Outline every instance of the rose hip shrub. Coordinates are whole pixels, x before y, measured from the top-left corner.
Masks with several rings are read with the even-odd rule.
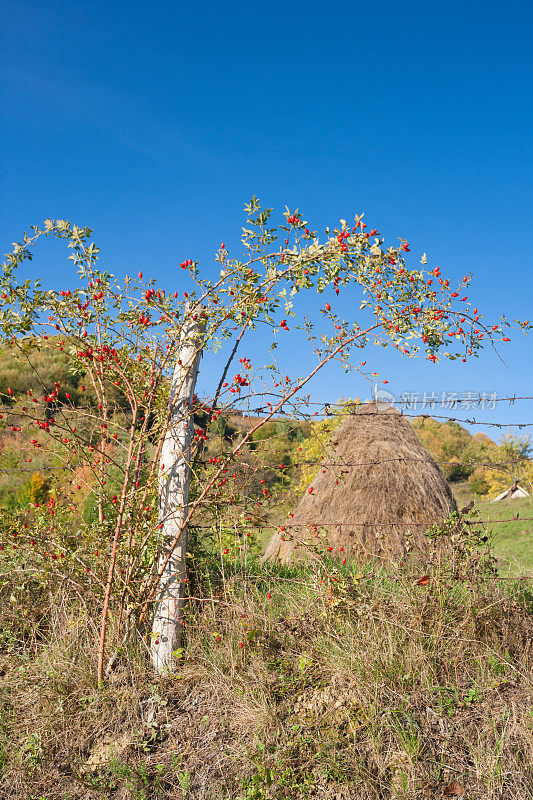
[[[255,196],[246,207],[247,218],[242,237],[244,256],[238,259],[222,242],[215,255],[216,276],[204,277],[196,260],[176,256],[179,290],[162,288],[142,271],[119,279],[99,266],[99,249],[92,240],[92,231],[63,220],[46,220],[41,227],[33,227],[6,257],[0,280],[0,331],[4,352],[12,354],[14,384],[2,386],[2,423],[10,435],[1,453],[9,471],[51,468],[46,497],[5,513],[2,531],[2,590],[10,592],[14,583],[71,586],[75,595],[101,609],[100,649],[109,630],[115,643],[134,629],[149,636],[151,607],[159,580],[157,566],[161,522],[158,516],[157,485],[161,447],[169,424],[168,381],[180,352],[180,337],[185,319],[203,323],[200,347],[219,368],[213,391],[205,387],[189,411],[195,420],[191,499],[186,522],[210,530],[220,557],[245,560],[253,512],[266,512],[283,492],[283,479],[274,494],[255,471],[234,468],[252,442],[261,447],[260,429],[283,413],[296,420],[305,410],[307,383],[331,361],[378,383],[364,351],[370,341],[395,349],[401,357],[468,359],[488,342],[509,342],[507,320],[489,324],[467,297],[470,274],[453,281],[422,261],[413,267],[407,263],[408,241],[388,247],[377,229],[369,230],[361,215],[318,236],[298,210],[286,211],[278,227],[271,226],[271,209],[262,209]],[[51,236],[67,246],[72,267],[61,286],[47,287],[25,278],[22,270],[39,242]],[[292,336],[304,334],[315,362],[302,377],[287,375],[275,352],[277,345],[289,346]],[[219,420],[248,407],[262,409],[256,423],[229,441],[218,436],[219,448],[209,448],[210,429]],[[334,308],[341,291],[359,311],[346,320]],[[306,317],[298,311],[298,300],[313,296],[320,302],[316,313]],[[266,357],[243,353],[247,340],[258,342],[258,332]],[[59,355],[57,376],[49,371],[50,353]],[[30,378],[21,385],[21,364]]]

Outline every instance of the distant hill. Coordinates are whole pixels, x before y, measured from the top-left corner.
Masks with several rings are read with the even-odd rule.
[[[440,422],[434,419],[426,417],[418,417],[413,420],[412,424],[419,439],[435,460],[439,462],[442,471],[447,479],[451,482],[465,480],[473,473],[480,462],[487,463],[497,457],[498,445],[484,434],[472,434],[456,422]]]

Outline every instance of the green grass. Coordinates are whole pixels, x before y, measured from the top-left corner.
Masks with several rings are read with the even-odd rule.
[[[489,520],[488,529],[493,539],[494,550],[497,557],[501,562],[500,569],[501,576],[508,576],[512,577],[523,576],[533,577],[533,497],[514,500],[504,500],[494,503],[483,502],[476,500],[475,508],[480,511],[480,519]],[[459,507],[466,505],[475,498],[466,482],[452,484],[452,489]],[[512,518],[518,515],[518,519]]]
[[[496,503],[477,503],[475,507],[480,510],[481,518],[493,521],[487,526],[493,537],[495,555],[504,562],[501,568],[502,574],[507,574],[514,577],[520,575],[533,577],[533,520],[533,499],[528,498],[513,500],[503,500]],[[518,515],[518,519],[512,519]]]

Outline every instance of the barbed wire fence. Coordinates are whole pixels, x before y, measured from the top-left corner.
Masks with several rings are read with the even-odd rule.
[[[394,458],[359,460],[340,459],[333,456],[323,456],[319,458],[302,458],[292,457],[289,464],[276,464],[255,460],[253,464],[243,460],[234,460],[231,465],[232,469],[250,470],[267,469],[287,474],[287,470],[315,466],[323,471],[330,469],[346,470],[398,463],[436,463],[442,466],[484,467],[509,473],[520,461],[516,459],[495,461],[459,460],[450,460],[401,456]],[[298,408],[298,415],[280,409],[273,421],[303,422],[334,417],[341,418],[352,416],[375,416],[376,411],[365,412],[359,404],[320,403],[305,399],[304,408]],[[533,422],[503,423],[430,413],[409,413],[398,409],[399,414],[410,419],[434,419],[466,425],[484,425],[499,429],[513,428],[519,430],[533,426]],[[326,531],[333,527],[346,529],[364,527],[367,523],[356,520],[331,521],[324,519],[316,519],[305,524],[292,524],[289,519],[282,524],[288,534],[292,529],[296,536],[312,528]],[[77,468],[75,464],[40,464],[36,466],[2,466],[0,461],[0,475],[8,476],[12,474],[44,472],[63,472]],[[533,517],[522,517],[518,514],[502,519],[488,519],[462,520],[466,526],[479,525],[490,526],[496,523],[517,524],[517,528],[523,524],[533,522]],[[27,408],[21,410],[9,405],[0,406],[4,428],[21,416],[31,420],[32,415]],[[244,411],[234,407],[227,407],[223,413],[228,417],[233,414],[248,416],[270,412],[269,404],[254,406],[250,402]],[[88,419],[97,418],[97,410],[91,404],[81,407],[62,407],[58,412],[64,416],[85,414]],[[280,529],[279,521],[266,523],[263,519],[256,528],[261,538],[271,535]],[[492,398],[491,402],[513,405],[517,402],[533,400],[532,396],[513,395],[499,398]],[[497,581],[524,582],[533,580],[533,576],[525,575],[510,577],[494,574],[491,579]],[[405,521],[392,519],[385,522],[375,522],[374,526],[385,529],[405,528]],[[427,528],[434,523],[434,519],[408,523],[414,528]],[[480,395],[469,399],[469,403],[485,404],[487,397]],[[198,530],[210,528],[192,520],[191,526]],[[405,405],[405,401],[387,401],[385,405]],[[204,457],[198,461],[204,467],[210,462]],[[5,450],[0,453],[0,457],[16,452]],[[16,426],[12,426],[13,432],[21,432]],[[456,579],[468,580],[464,576]],[[365,580],[372,576],[365,576]]]
[[[208,457],[201,448],[206,431],[195,427],[196,455],[190,462],[191,470],[221,469],[221,477],[214,494],[198,504],[195,515],[188,520],[189,537],[205,537],[215,543],[211,558],[223,583],[221,588],[188,580],[197,571],[197,555],[187,553],[189,563],[179,584],[180,603],[202,608],[213,603],[243,621],[247,614],[247,586],[268,584],[282,594],[296,583],[302,582],[325,607],[332,608],[342,594],[363,585],[386,593],[393,591],[389,584],[420,592],[433,587],[475,586],[502,587],[507,598],[528,599],[533,574],[526,574],[518,562],[508,565],[514,574],[503,574],[488,546],[484,557],[479,549],[467,569],[444,566],[431,558],[423,564],[332,545],[329,537],[337,533],[339,538],[368,527],[368,523],[352,517],[333,520],[319,514],[302,524],[276,514],[292,482],[291,499],[298,501],[295,482],[302,469],[316,468],[318,474],[334,470],[339,479],[351,472],[397,465],[436,464],[442,467],[487,468],[510,476],[522,459],[435,459],[429,455],[355,459],[335,454],[335,435],[330,436],[333,450],[319,457],[299,456],[296,448],[285,463],[264,458],[264,452],[240,453],[226,463],[227,452]],[[99,430],[99,409],[92,404],[81,406],[60,404],[55,408],[17,407],[0,405],[0,429],[8,432],[9,443],[0,441],[0,478],[29,477],[40,473],[63,476],[62,502],[82,520],[87,511],[88,492],[73,489],[89,489],[99,481],[98,460],[120,467],[120,449],[111,463],[109,446],[121,448],[121,443]],[[33,579],[38,583],[50,579],[72,590],[79,599],[100,605],[106,591],[105,573],[111,542],[105,530],[106,517],[99,502],[98,542],[88,536],[80,548],[74,536],[55,527],[56,506],[53,497],[13,515],[0,530],[0,580],[4,588]],[[145,456],[140,456],[129,494],[153,495],[144,508],[148,517],[142,522],[142,502],[134,524],[141,538],[138,552],[134,551],[132,535],[126,544],[127,557],[118,560],[114,582],[118,618],[115,651],[111,651],[104,671],[104,650],[100,649],[101,673],[109,676],[132,629],[128,620],[133,613],[133,629],[157,665],[162,658],[164,638],[156,623],[157,604],[169,604],[175,595],[163,588],[157,596],[146,590],[157,569],[157,558],[150,556],[149,541],[160,540],[160,531],[167,519],[157,512],[158,483],[156,470],[147,485],[140,481]],[[271,430],[265,441],[286,438],[286,427],[328,420],[375,416],[393,403],[366,412],[359,403],[315,403],[306,399],[302,407],[280,408],[273,417],[268,404],[239,408],[232,402],[219,412],[228,420],[238,416],[243,424],[256,424],[260,414],[270,415],[271,423],[283,422],[283,431]],[[279,535],[306,556],[307,572],[288,575],[262,561],[260,575],[254,573],[258,553],[246,544],[252,530],[255,546]],[[448,524],[460,535],[471,530],[473,539],[488,542],[494,525],[511,526],[518,537],[533,521],[533,516],[520,516],[520,512],[497,520],[487,516],[470,518],[465,507]],[[243,497],[241,519],[229,533],[223,529],[222,512],[215,508],[236,509],[232,499],[216,494],[231,472],[248,491]],[[409,521],[392,518],[371,523],[381,537],[394,534],[409,537],[412,531],[429,534],[436,521],[433,517]],[[533,422],[502,423],[394,409],[395,415],[412,419],[433,419],[465,425],[486,425],[499,430],[533,428]],[[33,442],[25,435],[35,424],[50,436],[49,456],[57,463],[46,463],[46,444],[34,464],[27,448]],[[53,448],[81,424],[85,432],[77,431],[78,442],[85,436],[85,446],[98,430],[98,440],[81,454],[66,450],[61,457]],[[256,510],[265,498],[255,493],[259,473],[269,472],[282,479],[269,506]],[[178,631],[192,631],[198,620],[181,613],[175,621]],[[146,578],[136,579],[136,569],[147,557],[152,559]],[[197,400],[186,415],[203,414],[210,406]],[[530,402],[533,397],[515,396],[495,399],[495,402]],[[238,597],[227,587],[235,578],[242,585],[243,597]],[[233,536],[233,546],[224,546],[223,536]],[[27,464],[19,466],[25,456]]]

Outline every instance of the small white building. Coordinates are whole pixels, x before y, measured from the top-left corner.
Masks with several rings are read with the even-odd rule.
[[[512,499],[510,500],[525,498],[529,497],[529,493],[522,487],[518,483],[518,481],[515,481],[514,485],[497,496],[491,502],[499,501],[505,499]]]

